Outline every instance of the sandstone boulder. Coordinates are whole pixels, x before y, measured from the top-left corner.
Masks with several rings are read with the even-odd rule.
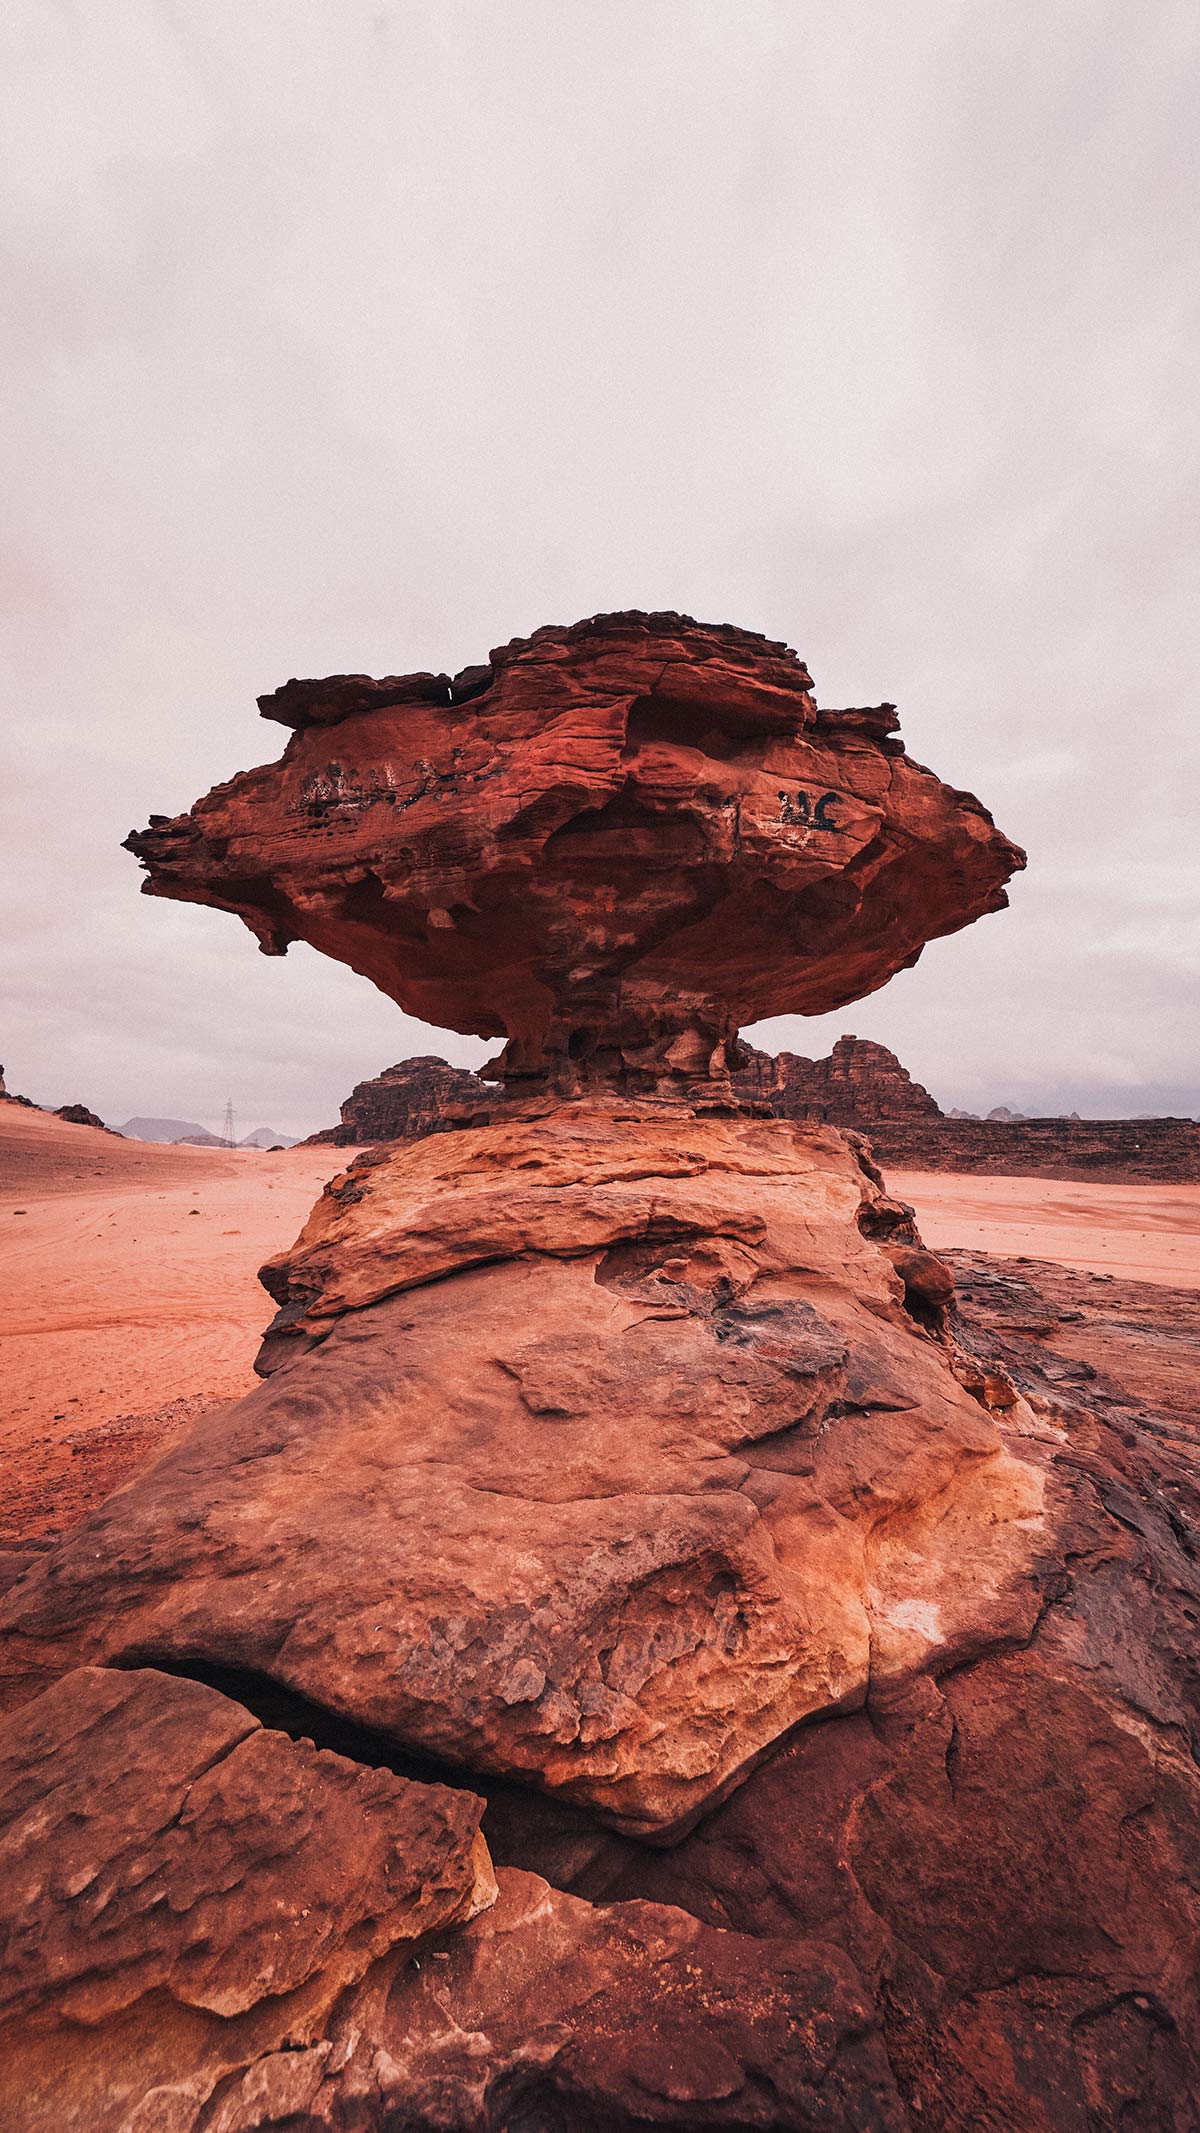
[[[975,798],[947,787],[903,754],[892,709],[818,711],[806,669],[784,644],[676,615],[621,614],[518,639],[466,675],[294,682],[262,701],[264,712],[295,729],[281,760],[228,781],[174,822],[158,818],[127,842],[147,868],[149,892],[236,911],[272,955],[300,938],[358,969],[409,1012],[435,1025],[509,1039],[499,1071],[572,1085],[597,1076],[641,1085],[722,1071],[737,1026],[776,1012],[820,1013],[876,989],[935,939],[1005,904],[1004,883],[1024,859]]]
[[[679,1835],[802,1718],[862,1703],[869,1689],[1028,1633],[1039,1609],[1039,1563],[1054,1546],[1042,1471],[960,1384],[928,1300],[915,1313],[888,1250],[903,1219],[841,1134],[762,1120],[705,1121],[632,1104],[623,1116],[583,1104],[393,1150],[333,1183],[290,1260],[270,1275],[283,1304],[262,1390],[202,1424],[23,1578],[2,1613],[11,1696],[79,1659],[235,1667],[457,1769],[521,1780],[656,1842]]]

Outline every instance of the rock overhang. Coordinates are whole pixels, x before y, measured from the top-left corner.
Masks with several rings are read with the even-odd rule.
[[[301,938],[365,974],[407,1011],[439,1025],[508,1040],[500,1074],[567,1090],[598,1081],[644,1090],[727,1076],[737,1029],[770,1013],[817,1013],[862,996],[917,959],[926,942],[1004,904],[1006,880],[1025,860],[974,797],[951,790],[903,754],[892,705],[835,713],[815,706],[808,669],[784,644],[681,616],[618,614],[516,640],[464,676],[355,677],[289,683],[262,705],[294,730],[282,758],[218,787],[186,815],[130,836],[151,892],[237,912],[270,954]]]

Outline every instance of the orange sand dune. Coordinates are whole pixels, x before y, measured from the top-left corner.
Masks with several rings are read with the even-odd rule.
[[[934,1250],[960,1247],[1010,1256],[1029,1256],[1116,1277],[1200,1288],[1200,1184],[1069,1182],[1037,1177],[1010,1177],[888,1171],[888,1188],[914,1206],[923,1240]]]

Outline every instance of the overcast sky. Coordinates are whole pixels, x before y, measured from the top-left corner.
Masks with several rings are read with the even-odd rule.
[[[1200,13],[1194,1],[1012,0],[539,0],[6,0],[0,30],[3,289],[4,993],[0,1048],[10,1085],[47,1104],[82,1099],[111,1120],[163,1112],[218,1127],[229,1095],[240,1123],[300,1133],[331,1121],[353,1082],[414,1051],[475,1063],[485,1047],[414,1024],[357,977],[301,946],[270,962],[232,916],[143,898],[121,837],[281,748],[253,700],[291,675],[456,668],[538,625],[625,606],[675,608],[784,636],[807,659],[823,704],[897,701],[910,753],[981,796],[1031,857],[1008,911],[928,949],[918,968],[836,1017],[762,1025],[771,1046],[816,1053],[845,1028],[888,1042],[945,1104],[1110,1114],[1199,1109],[1200,858],[1196,705],[1197,239]]]

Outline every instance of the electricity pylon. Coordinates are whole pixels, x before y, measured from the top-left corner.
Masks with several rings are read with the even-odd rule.
[[[222,1139],[224,1145],[231,1148],[236,1145],[234,1137],[234,1112],[231,1096],[226,1103]]]

